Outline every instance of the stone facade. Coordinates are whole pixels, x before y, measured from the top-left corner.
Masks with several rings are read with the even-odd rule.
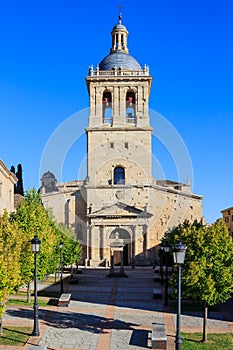
[[[0,159],[0,214],[4,214],[3,213],[5,209],[8,213],[14,211],[14,185],[16,184],[17,180],[16,176],[8,170],[4,163]]]
[[[88,126],[86,130],[87,140],[87,178],[83,181],[76,181],[68,183],[57,184],[54,175],[48,172],[43,175],[41,192],[43,203],[48,206],[52,207],[57,220],[74,228],[80,241],[83,245],[83,258],[88,265],[99,266],[109,264],[111,252],[109,247],[116,238],[124,241],[123,255],[125,264],[151,264],[155,258],[156,249],[162,237],[167,230],[181,223],[186,219],[193,221],[202,219],[202,197],[191,193],[190,186],[166,180],[155,180],[152,175],[152,131],[148,109],[152,78],[146,65],[143,70],[135,59],[128,54],[127,41],[128,32],[119,19],[118,23],[112,30],[112,47],[109,55],[104,58],[96,69],[90,67],[86,81],[90,98],[90,112]],[[115,263],[119,262],[119,256],[115,255]]]
[[[221,211],[221,212],[223,216],[223,220],[224,220],[226,224],[230,235],[231,235],[231,236],[233,240],[233,207],[231,207],[226,209],[225,209]]]

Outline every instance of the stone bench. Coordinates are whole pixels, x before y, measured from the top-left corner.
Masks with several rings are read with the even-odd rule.
[[[63,306],[68,307],[71,299],[71,294],[67,293],[63,293],[58,300],[58,306]]]
[[[161,288],[154,288],[153,291],[153,298],[156,299],[162,299],[162,293]]]
[[[152,323],[152,332],[151,343],[152,349],[167,349],[167,338],[166,333],[165,324],[159,323]]]

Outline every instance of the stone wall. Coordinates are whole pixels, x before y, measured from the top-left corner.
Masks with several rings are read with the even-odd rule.
[[[14,185],[17,181],[17,179],[15,175],[8,170],[4,163],[0,160],[0,214],[3,214],[4,210],[5,209],[6,209],[8,213],[14,211]]]

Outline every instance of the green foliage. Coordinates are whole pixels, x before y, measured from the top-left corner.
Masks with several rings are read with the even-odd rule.
[[[60,239],[64,244],[62,251],[63,257],[63,265],[65,266],[67,265],[71,265],[78,262],[80,259],[82,253],[82,249],[79,243],[76,239],[75,234],[71,229],[64,225],[60,224],[58,225],[57,226],[57,234],[60,238]],[[59,246],[57,246],[57,254],[59,257]]]
[[[165,237],[172,245],[180,240],[188,247],[186,253],[184,265],[182,267],[182,288],[183,296],[189,298],[196,300],[207,306],[215,305],[220,302],[224,302],[229,299],[233,290],[233,244],[225,224],[222,220],[218,220],[213,224],[208,227],[196,222],[190,225],[187,221],[170,232],[167,233]],[[173,286],[176,287],[176,274],[174,274],[172,280]]]
[[[5,307],[5,302],[9,295],[11,293],[19,286],[21,282],[20,271],[20,267],[19,260],[20,262],[21,242],[22,242],[21,238],[22,236],[16,224],[10,222],[8,216],[7,212],[4,212],[3,216],[0,216],[0,318],[3,315]]]
[[[56,233],[54,223],[49,213],[42,204],[40,196],[35,189],[26,191],[25,200],[20,202],[20,204],[17,209],[16,213],[11,216],[12,221],[16,222],[23,233],[21,257],[20,258],[21,276],[24,283],[29,284],[33,277],[34,266],[33,261],[33,254],[31,251],[31,241],[36,234],[41,241],[40,252],[38,255],[38,278],[41,279],[48,273],[55,270],[56,266],[56,262],[54,261],[55,251],[58,239]]]
[[[212,334],[209,334],[209,338],[208,343],[202,343],[202,334],[200,333],[182,333],[182,350],[218,350],[222,349],[227,350],[231,350],[233,347],[233,338],[231,333],[216,334],[216,333]]]
[[[9,326],[7,327],[3,327],[3,334],[0,338],[0,343],[1,345],[18,346],[23,346],[27,342],[31,335],[32,330],[31,327],[15,327]]]
[[[16,184],[16,188],[15,193],[17,193],[23,196],[24,196],[23,182],[22,171],[22,165],[20,164],[18,164],[17,168],[16,177],[18,178],[18,182]]]
[[[34,300],[31,300],[30,304],[26,299],[26,296],[24,299],[20,298],[16,298],[18,297],[16,296],[13,298],[8,299],[7,304],[7,306],[12,305],[29,306],[33,306],[34,304]],[[38,302],[38,306],[46,306],[48,305],[48,301],[46,300],[40,299],[39,297]]]

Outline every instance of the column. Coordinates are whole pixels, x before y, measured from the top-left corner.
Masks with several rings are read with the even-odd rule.
[[[143,225],[143,253],[145,258],[147,258],[147,225]]]
[[[92,257],[90,257],[94,260],[100,260],[100,230],[99,232],[100,227],[98,226],[94,226],[92,230],[92,241],[91,243]]]
[[[119,122],[121,124],[125,124],[126,122],[126,88],[124,87],[120,87],[120,105]]]
[[[118,86],[114,86],[113,89],[112,99],[113,103],[112,109],[113,119],[113,124],[114,126],[117,122],[119,117],[119,90]]]
[[[87,229],[86,244],[86,253],[85,266],[86,268],[89,264],[89,262],[91,254],[90,250],[91,234],[91,229],[92,229],[90,224],[88,224]]]
[[[100,241],[100,250],[99,254],[101,261],[104,257],[104,243],[103,230],[104,230],[103,226],[101,226],[99,227]]]
[[[103,117],[102,99],[103,95],[103,88],[101,87],[96,87],[95,90],[95,120],[94,124],[95,126],[99,126],[102,125]]]
[[[132,232],[131,247],[132,245],[132,262],[131,260],[132,269],[136,268],[135,267],[135,234],[136,226],[134,226]]]

